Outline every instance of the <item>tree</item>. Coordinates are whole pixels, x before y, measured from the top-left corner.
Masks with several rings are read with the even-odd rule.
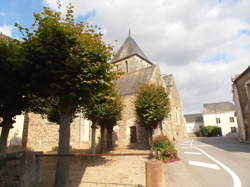
[[[111,71],[112,65],[106,62],[111,58],[112,52],[112,47],[103,42],[103,35],[99,32],[97,27],[92,26],[85,22],[76,23],[73,16],[73,6],[69,4],[67,8],[66,14],[64,17],[59,10],[55,12],[46,7],[41,13],[34,14],[35,21],[31,30],[17,25],[22,33],[24,42],[22,44],[26,61],[26,68],[31,72],[30,77],[30,85],[32,89],[32,94],[40,98],[44,98],[50,107],[50,100],[57,104],[54,108],[58,110],[59,118],[59,154],[65,154],[69,153],[70,132],[70,123],[72,122],[75,111],[89,101],[90,96],[106,88],[115,77],[115,73]],[[69,160],[65,157],[61,157],[57,160],[55,187],[62,187],[67,186],[69,167]]]
[[[23,75],[24,75],[22,59],[21,50],[21,46],[19,41],[12,39],[3,35],[0,35],[0,77],[0,117],[2,118],[2,122],[0,124],[2,128],[0,140],[0,152],[5,152],[7,148],[7,141],[9,132],[12,127],[13,123],[15,123],[14,117],[19,114],[28,106],[27,99],[25,96],[25,85],[26,81]]]
[[[168,95],[163,87],[158,86],[151,84],[147,84],[149,85],[142,85],[139,89],[136,100],[135,104],[136,106],[136,112],[139,119],[139,123],[144,127],[145,127],[148,133],[148,142],[150,146],[152,143],[152,133],[153,129],[157,128],[159,124],[164,118],[168,117],[170,111],[170,107]]]
[[[100,126],[101,130],[101,150],[102,152],[107,149],[111,149],[112,145],[112,136],[113,128],[117,123],[117,121],[121,119],[122,104],[121,99],[114,87],[114,84],[109,87],[110,88],[105,90],[105,92],[101,92],[96,95],[91,96],[91,102],[87,103],[87,105],[85,105],[85,114],[88,119],[92,121],[93,124],[97,124]],[[95,125],[93,129],[92,127],[92,153],[95,153],[95,133],[96,127]],[[104,132],[106,128],[108,132],[107,135],[107,147],[104,147]]]

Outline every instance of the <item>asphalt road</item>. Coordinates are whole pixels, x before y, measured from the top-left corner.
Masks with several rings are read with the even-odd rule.
[[[210,138],[196,138],[183,141],[176,144],[180,158],[181,158],[181,162],[171,165],[170,163],[167,167],[168,172],[171,173],[168,177],[173,179],[170,186],[175,187],[180,187],[178,186],[187,187],[250,187],[250,144],[239,143],[236,137],[212,137]]]

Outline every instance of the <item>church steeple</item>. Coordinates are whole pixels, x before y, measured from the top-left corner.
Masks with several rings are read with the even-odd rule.
[[[144,53],[140,48],[135,41],[131,36],[131,32],[129,28],[129,30],[128,37],[126,39],[123,44],[118,51],[114,57],[111,61],[112,62],[114,62],[127,57],[133,55],[137,54],[138,55],[145,59],[147,59],[146,55]]]

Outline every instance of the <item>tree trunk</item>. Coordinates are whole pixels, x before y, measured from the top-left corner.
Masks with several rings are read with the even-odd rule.
[[[72,120],[72,110],[69,109],[69,110],[61,112],[60,115],[59,137],[59,146],[58,153],[61,154],[68,154],[70,149],[70,124]],[[59,156],[57,161],[56,170],[55,187],[66,187],[68,186],[69,168],[69,157],[65,157]]]
[[[2,128],[0,140],[0,153],[2,153],[6,152],[7,147],[7,143],[9,132],[9,131],[12,127],[12,125],[15,121],[11,119],[13,118],[9,117],[8,118],[4,118],[1,124]]]
[[[112,149],[113,145],[112,146],[113,142],[113,135],[112,137],[113,133],[113,126],[109,127],[107,129],[107,149],[110,150]]]
[[[147,128],[148,138],[148,145],[151,146],[152,146],[152,142],[153,144],[152,139],[152,128]]]
[[[105,144],[106,144],[105,141],[105,126],[103,125],[101,125],[101,138],[100,143],[101,153],[105,152],[106,149]]]
[[[91,125],[92,130],[91,143],[91,153],[95,154],[96,152],[96,130],[97,126],[96,128],[96,122],[93,122],[92,127]]]

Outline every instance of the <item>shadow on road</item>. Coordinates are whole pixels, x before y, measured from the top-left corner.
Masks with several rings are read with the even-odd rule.
[[[199,142],[214,146],[220,149],[222,149],[229,152],[243,152],[250,153],[250,144],[244,143],[240,143],[237,136],[224,136],[222,137],[211,137],[197,138],[196,141]]]

